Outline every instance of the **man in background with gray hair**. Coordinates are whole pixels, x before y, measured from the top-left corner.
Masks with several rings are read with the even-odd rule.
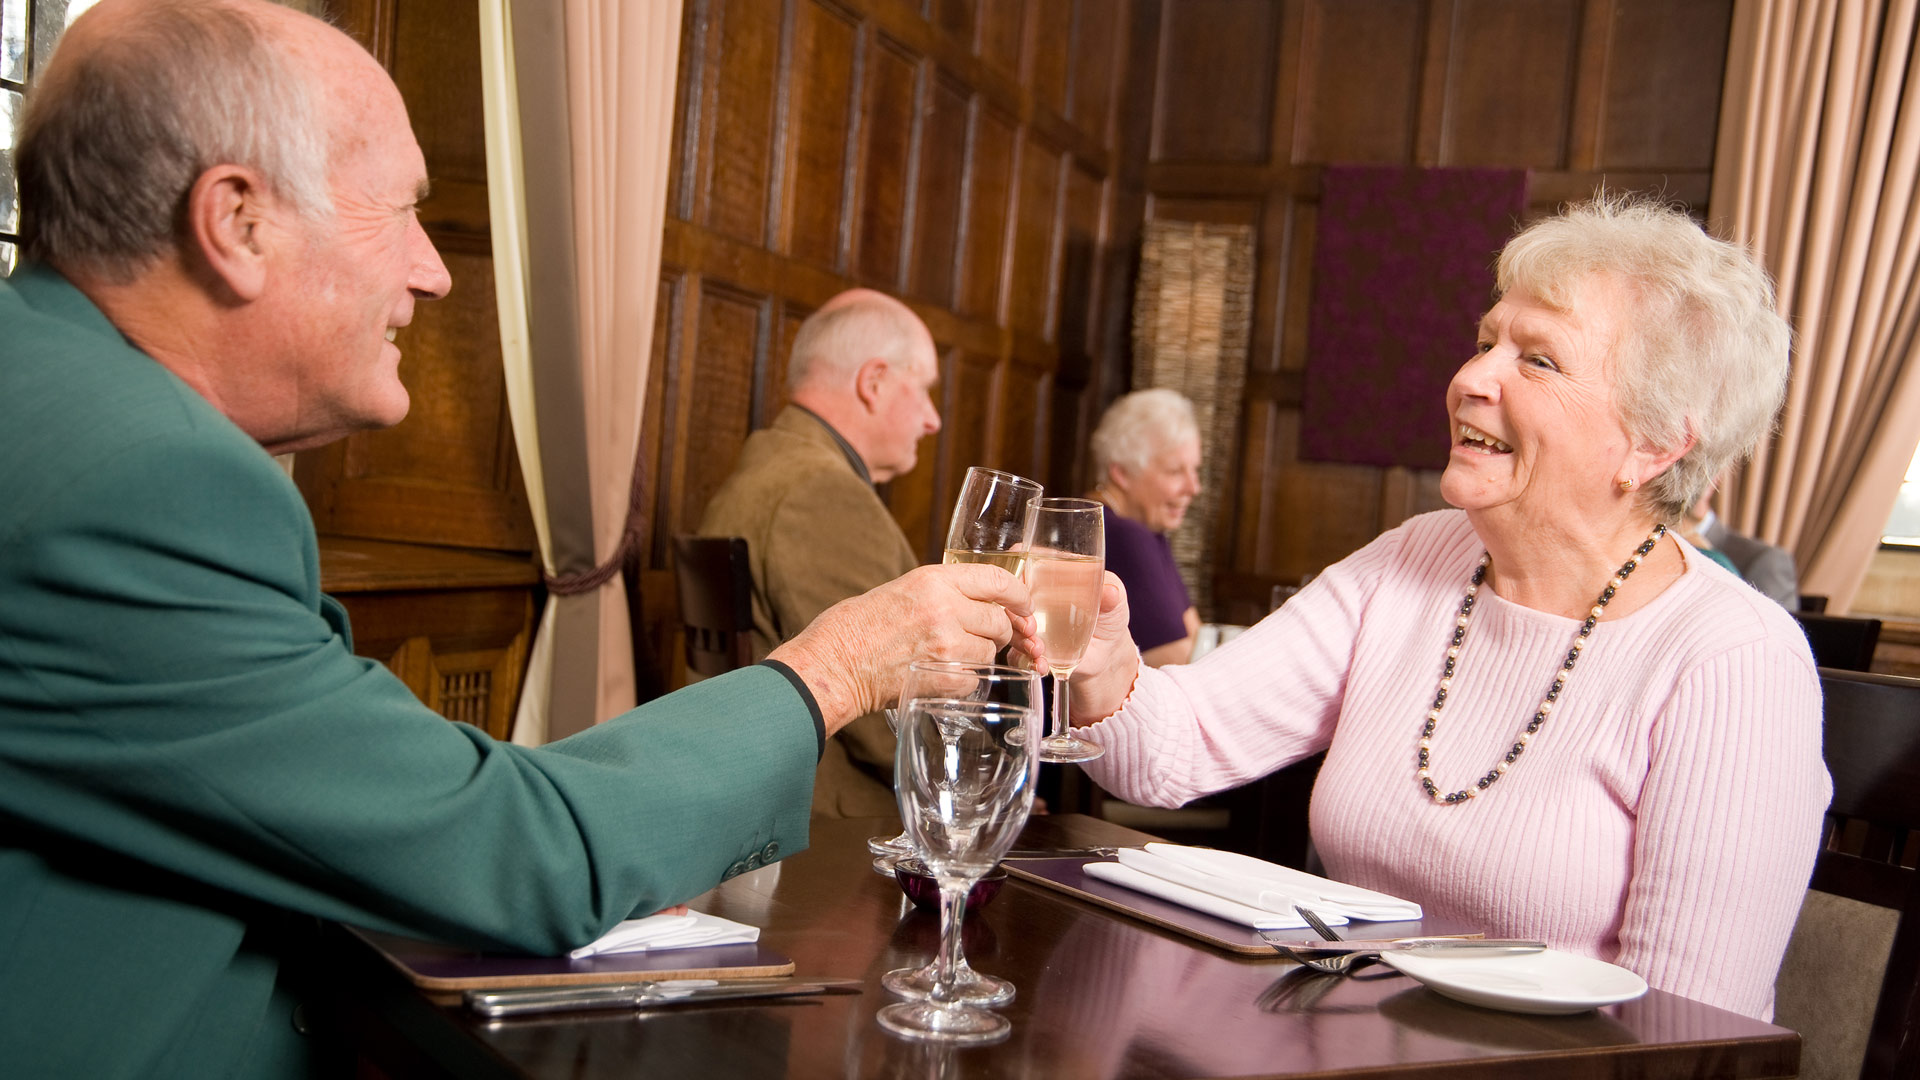
[[[322,22],[258,0],[105,0],[74,22],[30,100],[18,153],[25,263],[0,289],[0,722],[0,1068],[8,1076],[300,1076],[324,1065],[300,1003],[318,917],[474,947],[555,955],[806,846],[814,766],[829,734],[897,698],[907,661],[925,655],[984,661],[1015,632],[1034,651],[1025,587],[991,567],[931,567],[837,606],[758,665],[670,695],[547,748],[516,748],[431,713],[379,663],[353,656],[345,611],[319,591],[316,536],[300,494],[270,456],[399,422],[409,407],[395,334],[451,281],[415,214],[428,178],[396,87],[366,51]]]
[[[755,655],[760,657],[800,632],[828,607],[908,572],[920,561],[874,487],[914,468],[919,440],[938,431],[942,422],[930,394],[939,376],[934,343],[924,324],[904,304],[879,292],[855,288],[832,297],[804,322],[795,336],[787,376],[791,404],[744,443],[733,472],[708,504],[699,530],[702,535],[745,537],[752,571]],[[823,754],[812,802],[814,814],[837,817],[888,816],[896,811],[891,786],[894,740],[882,714],[857,719]]]

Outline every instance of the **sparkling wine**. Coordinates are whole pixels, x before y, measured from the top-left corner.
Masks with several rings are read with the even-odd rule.
[[[944,564],[982,564],[1000,567],[1017,577],[1021,574],[1026,558],[1025,551],[973,550],[947,548],[943,558]]]
[[[1058,679],[1069,677],[1088,647],[1097,618],[1103,580],[1104,558],[1097,556],[1037,552],[1030,556],[1025,575],[1031,592],[1038,633],[1045,646],[1048,661]]]

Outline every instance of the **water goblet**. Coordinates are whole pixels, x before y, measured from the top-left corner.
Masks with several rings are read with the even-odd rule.
[[[1010,1030],[1009,1022],[970,1003],[959,981],[965,966],[960,936],[968,891],[1011,846],[1030,812],[1037,773],[1039,683],[1035,673],[999,665],[973,665],[922,661],[911,666],[918,697],[904,698],[896,759],[896,791],[902,818],[917,854],[938,880],[941,896],[941,941],[931,969],[890,971],[882,983],[895,992],[913,995],[916,975],[929,978],[925,997],[884,1007],[876,1018],[885,1029],[907,1037],[958,1043],[992,1042]]]
[[[1044,645],[1053,680],[1051,733],[1042,743],[1038,757],[1045,762],[1084,762],[1103,755],[1103,747],[1074,735],[1068,721],[1068,682],[1090,643],[1097,618],[1104,579],[1104,506],[1094,500],[1044,497],[1029,504],[1026,532],[1024,577],[1031,593],[1037,632]]]

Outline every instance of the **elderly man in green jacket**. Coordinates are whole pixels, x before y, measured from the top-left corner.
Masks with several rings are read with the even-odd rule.
[[[256,0],[105,0],[75,22],[35,92],[18,152],[26,265],[0,288],[0,724],[0,1068],[9,1076],[290,1076],[310,1069],[314,1051],[294,1030],[297,944],[318,916],[481,947],[557,953],[596,937],[618,920],[684,901],[727,874],[804,849],[815,762],[828,735],[897,696],[905,662],[918,654],[984,659],[1015,634],[1033,650],[1027,595],[1013,579],[984,567],[929,568],[836,607],[757,666],[690,688],[548,748],[513,748],[427,711],[382,666],[353,656],[344,612],[318,590],[315,532],[298,493],[270,456],[400,421],[409,407],[392,333],[451,282],[414,214],[427,178],[397,90],[366,52],[321,22]]]

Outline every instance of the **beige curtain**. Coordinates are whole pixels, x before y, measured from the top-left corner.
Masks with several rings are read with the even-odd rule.
[[[1920,263],[1920,220],[1916,220],[1915,183],[1920,166],[1920,52],[1915,52],[1916,0],[1739,0],[1734,17],[1711,203],[1716,230],[1755,247],[1778,283],[1780,309],[1795,328],[1795,359],[1788,397],[1777,434],[1723,499],[1723,512],[1734,528],[1789,547],[1801,567],[1801,591],[1830,596],[1830,610],[1845,611],[1859,588],[1920,433],[1920,363],[1916,363],[1916,265]]]
[[[633,707],[636,698],[633,642],[624,567],[632,553],[635,515],[641,508],[634,471],[658,287],[680,29],[681,0],[565,0],[561,4],[482,0],[489,172],[496,280],[515,434],[550,588],[516,722],[514,741],[529,745],[563,737]]]

